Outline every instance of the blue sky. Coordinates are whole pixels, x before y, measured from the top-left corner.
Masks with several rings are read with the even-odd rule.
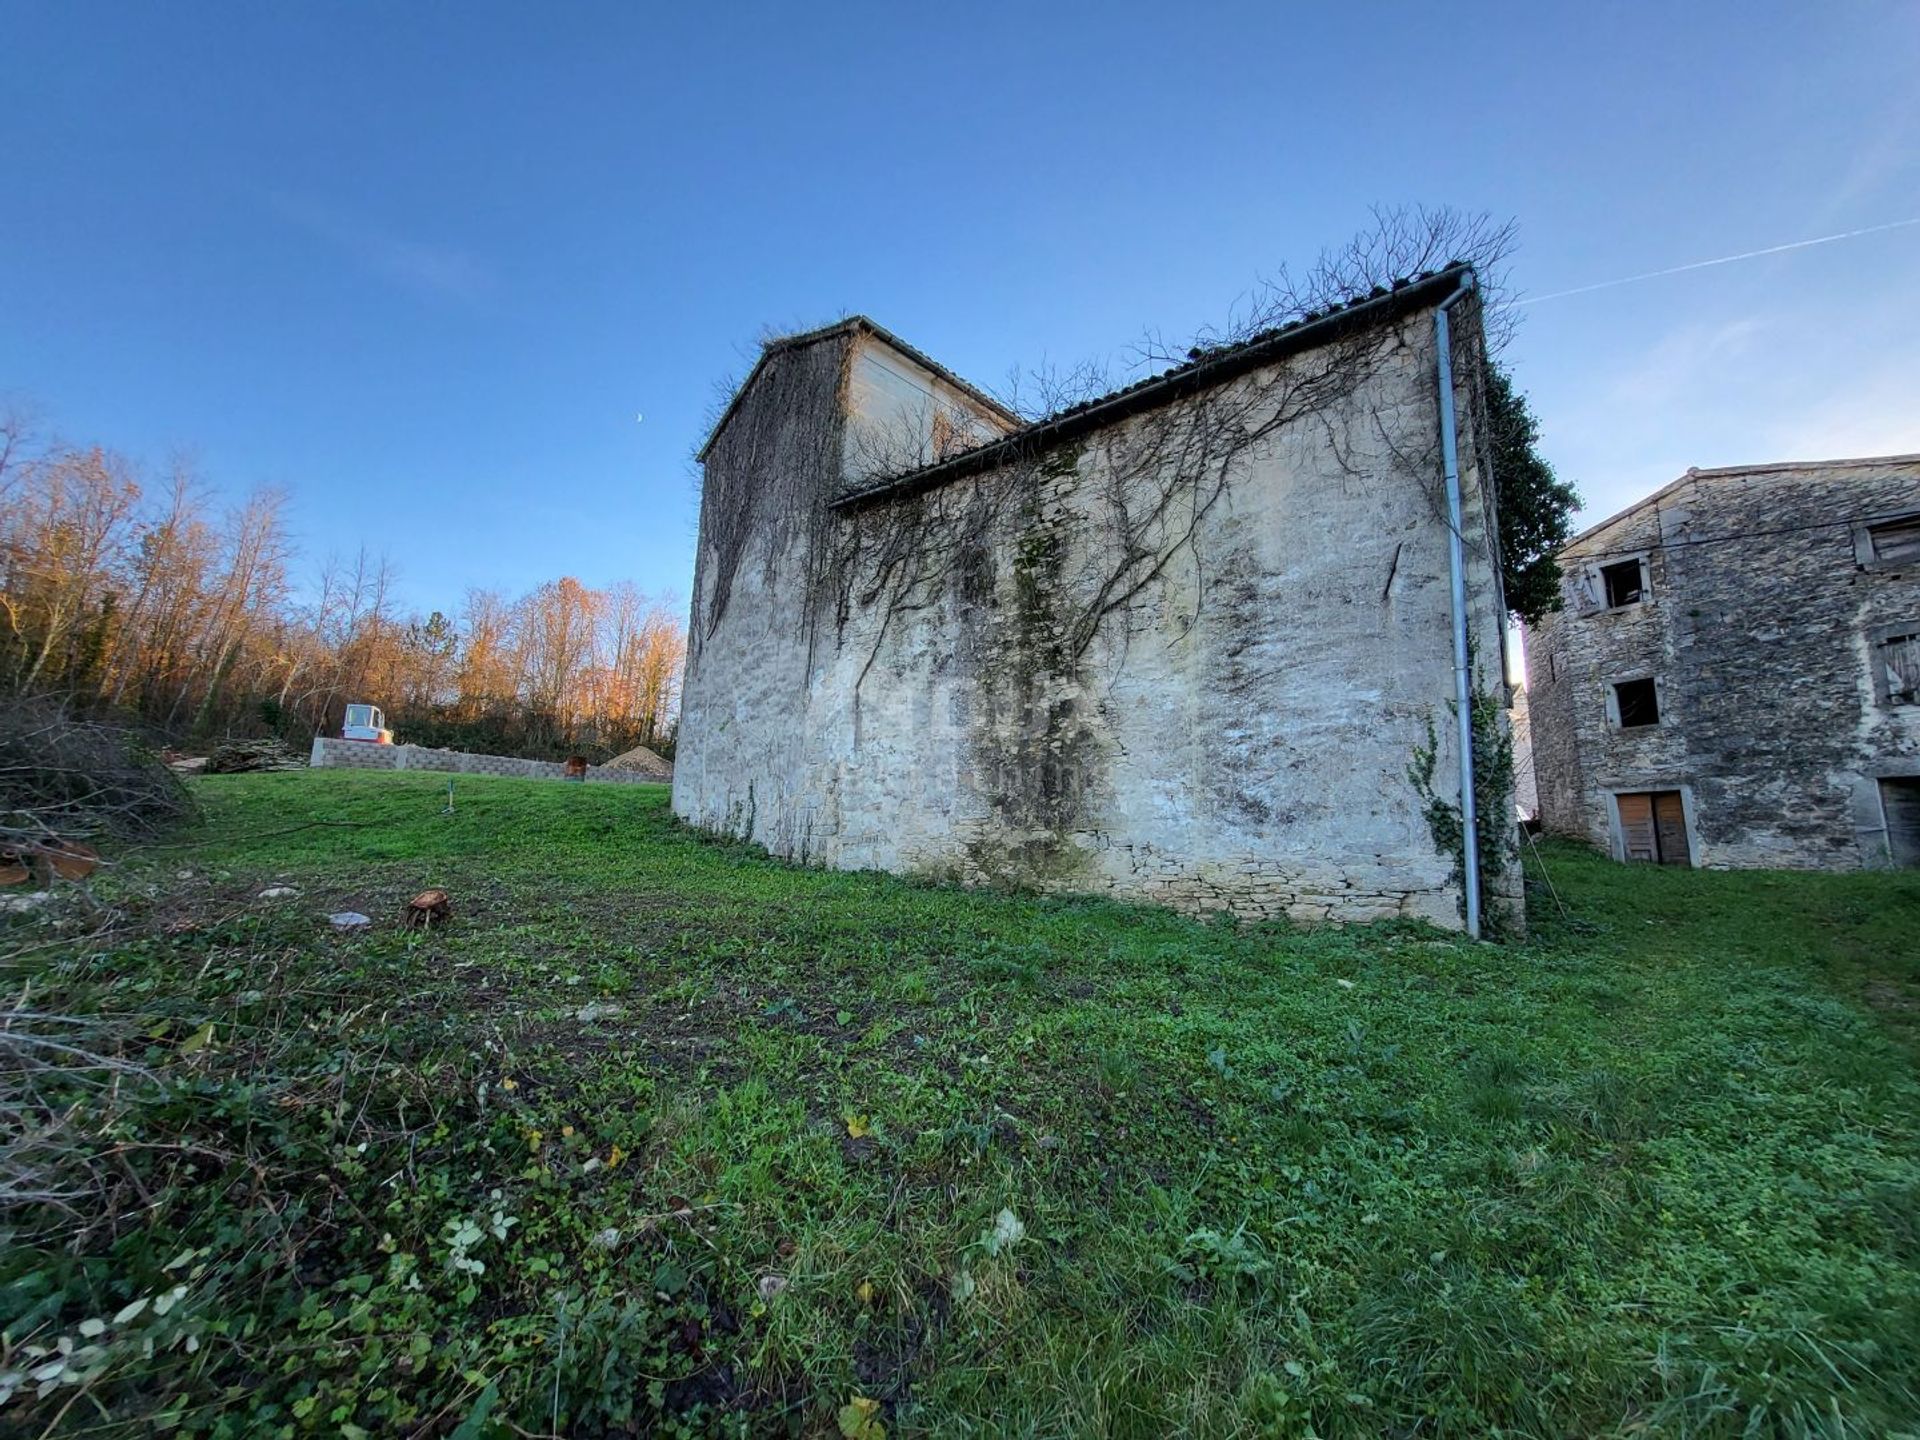
[[[1448,204],[1520,220],[1516,281],[1533,295],[1920,214],[1920,5],[1433,5],[839,6],[41,4],[0,0],[0,134],[9,163],[0,221],[0,392],[33,403],[50,429],[158,462],[182,449],[224,490],[284,486],[308,566],[364,542],[394,553],[410,604],[451,607],[470,583],[519,590],[560,573],[687,593],[696,513],[691,463],[718,381],[744,371],[758,336],[863,310],[968,377],[992,384],[1039,362],[1119,357],[1146,328],[1177,336],[1223,317],[1256,279],[1362,227],[1372,204]],[[1920,226],[1532,305],[1509,357],[1543,420],[1547,453],[1604,514],[1695,464],[1920,450]]]

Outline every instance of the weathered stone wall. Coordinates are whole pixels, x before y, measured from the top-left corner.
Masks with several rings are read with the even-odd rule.
[[[1766,866],[1853,868],[1887,863],[1877,781],[1881,776],[1920,774],[1920,708],[1887,706],[1875,696],[1870,636],[1878,628],[1920,623],[1920,574],[1860,563],[1855,532],[1863,518],[1920,510],[1920,458],[1693,472],[1641,505],[1581,538],[1563,554],[1565,608],[1539,625],[1527,645],[1535,764],[1545,827],[1619,852],[1614,794],[1623,791],[1678,788],[1686,801],[1694,863],[1718,867]],[[1616,609],[1596,608],[1595,567],[1645,555],[1652,588],[1644,602]],[[1656,726],[1622,729],[1608,713],[1608,691],[1613,681],[1644,675],[1657,681],[1661,715]]]
[[[1512,692],[1513,702],[1508,715],[1514,758],[1514,805],[1520,816],[1537,819],[1540,812],[1539,791],[1534,769],[1531,717],[1528,692],[1523,685],[1515,685]]]
[[[1410,915],[1460,925],[1456,858],[1437,849],[1408,766],[1434,735],[1440,797],[1457,801],[1446,545],[1430,310],[1381,333],[1363,382],[1315,415],[1276,426],[1230,458],[1217,496],[1167,494],[1168,562],[1146,582],[1116,585],[1113,539],[1155,494],[1152,477],[1128,471],[1127,454],[1204,424],[1206,400],[1188,400],[1039,457],[854,510],[834,509],[847,348],[836,340],[774,358],[709,451],[674,795],[675,812],[694,824],[753,838],[776,853],[843,868],[882,868],[1311,921]],[[1478,467],[1468,465],[1471,626],[1487,691],[1500,688],[1501,624]],[[1252,404],[1285,388],[1294,359],[1236,381]],[[1518,915],[1518,872],[1509,865],[1500,882],[1507,909]]]
[[[525,778],[563,779],[565,775],[565,763],[476,754],[400,744],[383,745],[316,735],[309,760],[314,768],[342,768],[429,771]],[[661,783],[635,772],[588,766],[588,781],[615,783]]]
[[[1573,698],[1576,687],[1564,672],[1566,662],[1554,647],[1556,617],[1549,616],[1526,634],[1528,735],[1539,823],[1546,832],[1568,835],[1585,835],[1580,727],[1575,724]]]

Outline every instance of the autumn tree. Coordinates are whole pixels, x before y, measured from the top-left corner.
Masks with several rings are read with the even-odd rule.
[[[64,677],[75,659],[74,644],[94,626],[110,620],[114,593],[111,581],[133,536],[133,516],[140,492],[124,459],[96,447],[82,451],[54,450],[25,462],[0,521],[0,615],[7,627],[7,671],[16,689],[30,691]]]
[[[329,558],[303,596],[281,493],[261,489],[222,509],[187,459],[176,458],[146,484],[133,463],[102,448],[43,443],[18,412],[0,413],[0,692],[57,696],[66,705],[117,712],[177,741],[265,729],[297,736],[335,727],[350,700],[372,700],[421,738],[473,748],[542,753],[585,747],[609,752],[645,742],[670,744],[685,646],[679,606],[624,582],[599,591],[569,576],[541,585],[516,600],[494,590],[472,589],[456,611],[407,612],[398,602],[398,572],[388,558],[362,548],[350,559]]]

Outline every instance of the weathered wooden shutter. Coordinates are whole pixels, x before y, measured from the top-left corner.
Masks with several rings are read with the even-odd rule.
[[[1920,634],[1888,638],[1880,647],[1885,671],[1886,690],[1889,702],[1899,704],[1920,702]]]
[[[1657,862],[1658,848],[1651,795],[1643,793],[1618,795],[1617,802],[1623,838],[1624,860],[1638,862]]]
[[[1665,864],[1690,865],[1691,861],[1682,797],[1678,791],[1654,792],[1652,798],[1652,808],[1660,861]]]
[[[1597,567],[1585,566],[1569,572],[1565,576],[1569,599],[1576,614],[1583,616],[1595,614],[1605,608],[1604,583]]]
[[[1871,527],[1871,542],[1876,560],[1886,564],[1920,564],[1920,518],[1908,518],[1899,521]]]

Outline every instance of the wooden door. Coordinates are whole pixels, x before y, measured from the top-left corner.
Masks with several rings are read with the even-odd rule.
[[[1682,797],[1678,791],[1662,791],[1651,794],[1653,818],[1660,864],[1691,865],[1691,860]]]
[[[1628,862],[1691,865],[1691,859],[1683,801],[1679,791],[1624,792],[1616,797],[1623,844],[1623,858]]]
[[[1623,793],[1616,798],[1623,841],[1623,858],[1630,862],[1656,863],[1659,857],[1658,840],[1651,794],[1647,793]]]

